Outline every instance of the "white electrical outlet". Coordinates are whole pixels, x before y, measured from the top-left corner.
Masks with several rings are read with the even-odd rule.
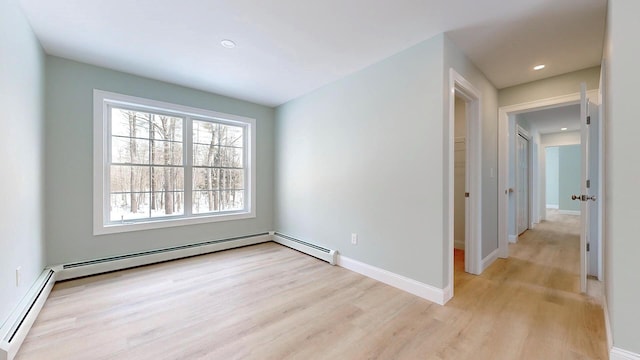
[[[352,233],[351,236],[351,242],[353,245],[357,245],[358,241],[358,235],[356,233]]]
[[[16,283],[16,287],[18,287],[20,286],[21,278],[21,267],[17,267],[16,269],[15,278]]]

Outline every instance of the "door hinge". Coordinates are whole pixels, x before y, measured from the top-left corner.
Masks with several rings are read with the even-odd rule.
[[[591,184],[590,180],[586,180],[586,188],[590,188],[590,184]]]
[[[469,192],[465,192],[465,198],[469,198],[470,195]]]
[[[589,125],[590,125],[591,121],[591,117],[589,116],[587,116],[586,120],[586,124]]]
[[[590,243],[587,243],[586,247],[586,251],[589,252],[590,250]]]

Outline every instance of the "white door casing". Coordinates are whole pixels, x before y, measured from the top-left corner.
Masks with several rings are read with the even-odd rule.
[[[516,203],[517,235],[521,234],[529,228],[529,161],[529,140],[526,138],[519,132],[516,138],[516,165],[517,169],[516,174],[516,188],[517,196]]]
[[[467,125],[466,146],[466,190],[470,195],[465,201],[466,206],[465,237],[465,265],[470,273],[479,274],[482,266],[481,239],[482,229],[480,216],[482,200],[481,196],[482,190],[481,165],[482,157],[481,136],[482,126],[481,107],[482,99],[480,91],[451,67],[449,74],[449,119],[447,140],[448,144],[448,157],[447,168],[448,180],[446,194],[448,206],[448,220],[446,229],[448,246],[448,260],[447,283],[445,291],[445,302],[452,298],[454,293],[453,287],[454,271],[454,182],[455,176],[454,172],[455,144],[454,126],[455,120],[455,98],[456,94],[466,101],[466,121]]]
[[[580,93],[576,93],[543,99],[523,103],[499,107],[498,139],[499,167],[498,190],[498,233],[499,257],[504,258],[508,258],[509,254],[508,225],[509,197],[509,142],[514,140],[509,131],[509,116],[533,110],[539,110],[552,108],[580,103]],[[591,90],[587,92],[590,99],[597,99],[598,90]],[[599,273],[602,269],[600,260],[599,267]],[[601,227],[596,231],[601,232]]]
[[[595,196],[597,200],[589,202],[589,217],[588,221],[589,225],[589,251],[587,255],[587,274],[601,279],[600,273],[601,265],[601,239],[599,230],[600,226],[599,220],[601,210],[600,206],[603,200],[601,195],[600,186],[601,179],[600,174],[601,169],[600,158],[600,115],[600,106],[589,97],[588,113],[590,118],[589,133],[589,182],[590,180],[589,196]]]

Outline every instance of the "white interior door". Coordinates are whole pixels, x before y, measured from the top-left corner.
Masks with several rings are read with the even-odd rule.
[[[529,188],[528,184],[529,178],[529,166],[528,162],[529,146],[529,141],[518,133],[516,146],[517,158],[517,172],[516,176],[517,200],[517,233],[521,234],[529,228]]]
[[[591,148],[590,150],[591,134],[591,118],[589,100],[586,96],[586,83],[581,84],[581,153],[582,157],[581,176],[581,194],[574,196],[574,200],[581,201],[581,207],[580,220],[581,224],[580,231],[580,286],[582,293],[587,291],[588,256],[591,234],[590,219],[594,204],[596,200],[595,191],[595,186],[591,186],[590,176],[591,172],[590,165]]]

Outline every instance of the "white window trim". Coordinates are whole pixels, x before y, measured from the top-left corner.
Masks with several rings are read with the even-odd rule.
[[[93,156],[93,234],[98,235],[190,225],[252,218],[256,218],[256,120],[251,118],[169,103],[94,89],[93,94],[93,139],[94,143]],[[243,124],[247,129],[247,164],[248,178],[250,183],[247,188],[246,207],[245,211],[229,213],[203,214],[181,217],[154,219],[143,221],[116,223],[107,224],[106,217],[105,204],[108,194],[108,182],[105,177],[108,172],[108,139],[109,133],[107,108],[108,104],[122,104],[151,110],[175,113],[179,113],[183,116],[191,116],[197,119],[214,119],[223,122]]]

